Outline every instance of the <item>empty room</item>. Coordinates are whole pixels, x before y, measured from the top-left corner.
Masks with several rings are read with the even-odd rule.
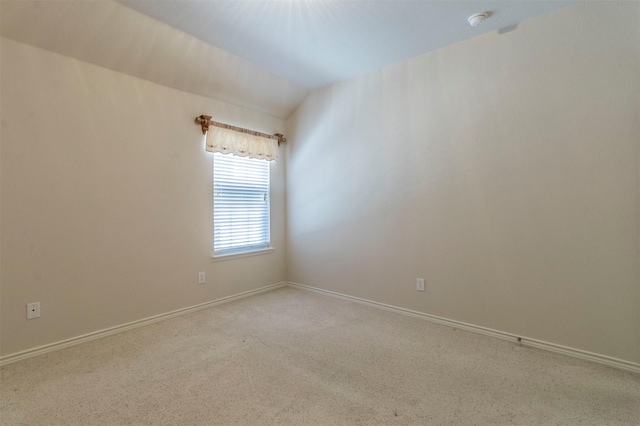
[[[556,0],[0,0],[0,425],[640,425],[640,1]]]

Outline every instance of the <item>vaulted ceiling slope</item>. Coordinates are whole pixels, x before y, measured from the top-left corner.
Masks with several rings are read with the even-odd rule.
[[[216,46],[245,58],[272,72],[306,88],[316,88],[354,77],[415,56],[485,33],[508,27],[530,18],[572,4],[576,1],[542,0],[358,0],[252,0],[176,1],[115,0]],[[471,27],[466,19],[473,13],[491,11],[491,17],[478,27]]]
[[[8,38],[181,90],[209,97],[252,109],[283,119],[289,116],[309,91],[238,56],[211,45],[188,34],[115,2],[108,0],[58,0],[52,1],[2,0],[0,17],[1,35]]]
[[[522,21],[577,2],[577,0],[493,0],[440,1],[428,0],[219,0],[202,1],[95,0],[1,0],[1,35],[9,38],[182,90],[207,96],[284,118],[289,116],[310,90],[359,75],[482,34],[516,25]],[[471,27],[466,20],[472,13],[491,11],[491,16],[481,27]]]

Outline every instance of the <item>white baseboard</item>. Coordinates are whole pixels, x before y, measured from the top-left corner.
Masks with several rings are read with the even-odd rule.
[[[226,297],[161,314],[132,322],[116,326],[71,338],[11,354],[0,357],[0,367],[11,363],[57,350],[93,340],[130,330],[175,317],[187,314],[221,304],[244,298],[283,287],[287,286],[287,281],[278,283]]]
[[[354,302],[381,309],[426,320],[440,324],[518,343],[522,345],[546,350],[567,355],[621,369],[637,373],[640,373],[640,364],[628,361],[586,351],[539,340],[533,339],[458,321],[373,301],[343,294],[323,289],[292,282],[287,282],[290,287],[311,291],[333,297]]]
[[[221,304],[244,298],[286,286],[311,291],[333,297],[351,301],[377,308],[426,320],[448,326],[474,332],[536,348],[547,350],[633,372],[640,373],[640,364],[603,355],[525,337],[424,313],[377,302],[292,282],[281,282],[275,284],[173,311],[105,329],[0,357],[0,367],[8,364],[39,355],[140,327]]]

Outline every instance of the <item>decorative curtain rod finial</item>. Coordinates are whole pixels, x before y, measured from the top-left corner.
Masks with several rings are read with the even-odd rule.
[[[196,116],[195,123],[201,125],[203,135],[206,134],[211,124],[211,116],[203,115],[201,115],[197,117]]]
[[[278,139],[278,145],[280,145],[282,143],[286,142],[287,139],[286,138],[283,134],[279,133],[274,134]]]

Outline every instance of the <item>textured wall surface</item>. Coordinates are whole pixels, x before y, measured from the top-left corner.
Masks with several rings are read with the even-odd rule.
[[[288,277],[291,281],[635,362],[640,362],[639,275],[640,14],[638,2],[586,2],[521,23],[514,31],[478,37],[312,93],[288,121],[287,212]],[[426,278],[427,292],[415,292],[415,277]]]
[[[285,277],[284,222],[284,154],[280,162],[271,166],[272,198],[272,240],[276,250],[270,254],[212,263],[212,154],[205,152],[202,131],[192,122],[199,114],[209,114],[222,121],[270,133],[283,131],[283,121],[225,103],[182,92],[2,38],[2,129],[1,171],[2,207],[1,215],[2,287],[1,313],[2,355],[8,354],[283,281]],[[41,301],[41,319],[26,321],[25,303]],[[197,273],[206,271],[207,283],[198,286]]]

